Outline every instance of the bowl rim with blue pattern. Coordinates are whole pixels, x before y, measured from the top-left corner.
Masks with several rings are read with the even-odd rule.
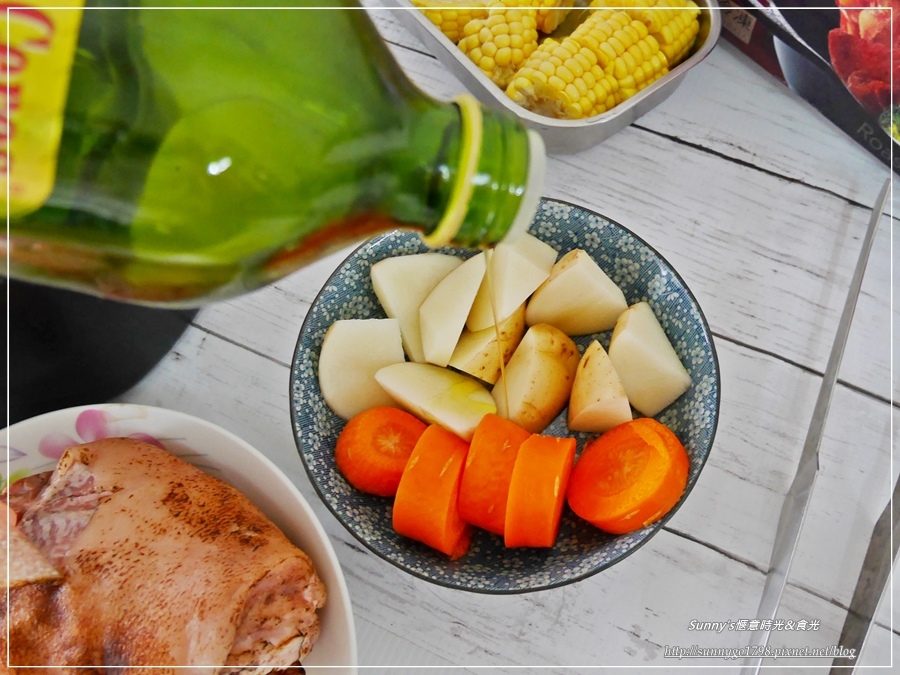
[[[584,248],[622,289],[629,304],[648,300],[693,380],[690,389],[655,418],[673,429],[687,449],[691,462],[686,490],[674,508],[655,524],[625,535],[609,535],[580,519],[566,505],[555,547],[548,549],[528,548],[506,549],[500,536],[476,528],[468,554],[456,560],[395,533],[391,524],[391,499],[364,494],[349,485],[336,467],[333,447],[345,422],[331,411],[322,397],[317,374],[318,357],[325,331],[337,319],[385,318],[384,312],[373,291],[369,271],[372,264],[388,256],[429,252],[417,233],[400,229],[376,237],[362,244],[341,263],[322,288],[306,315],[297,341],[291,365],[290,388],[291,423],[298,451],[313,487],[332,514],[364,546],[383,559],[414,576],[448,588],[491,594],[514,594],[554,588],[585,579],[628,557],[658,532],[688,498],[711,451],[718,423],[721,384],[717,354],[708,322],[686,282],[656,250],[625,227],[587,209],[558,199],[543,198],[528,232],[558,249],[561,255],[574,248]],[[579,455],[591,435],[567,430],[564,410],[543,434],[575,436]],[[573,338],[581,351],[596,337],[607,348],[611,332]],[[448,247],[438,251],[466,258],[476,252],[472,250]]]

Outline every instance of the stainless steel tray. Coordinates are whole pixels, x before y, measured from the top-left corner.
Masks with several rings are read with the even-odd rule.
[[[691,55],[663,77],[637,94],[605,113],[582,120],[558,120],[536,114],[515,104],[412,4],[406,0],[380,0],[384,6],[403,9],[397,13],[401,23],[425,44],[432,52],[465,87],[486,106],[514,114],[542,135],[548,152],[561,154],[574,153],[596,145],[632,123],[668,98],[680,84],[684,76],[710,53],[718,40],[721,30],[721,16],[716,0],[695,0],[701,8],[699,35]],[[576,8],[552,35],[555,37],[569,33],[577,22]]]

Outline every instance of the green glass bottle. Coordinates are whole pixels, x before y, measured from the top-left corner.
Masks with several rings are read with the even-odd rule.
[[[418,228],[430,244],[457,243],[471,247],[493,243],[529,224],[540,194],[544,155],[541,139],[513,118],[487,111],[468,97],[441,103],[419,92],[396,64],[365,11],[353,2],[333,1],[334,9],[314,9],[323,3],[298,0],[251,9],[229,2],[149,2],[98,2],[76,9],[26,9],[9,11],[10,53],[5,72],[10,131],[2,148],[10,219],[6,244],[12,276],[142,304],[187,307],[257,288],[330,251],[374,233],[398,227]]]

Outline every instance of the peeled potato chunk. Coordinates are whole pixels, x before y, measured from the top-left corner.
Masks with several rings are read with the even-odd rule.
[[[530,325],[548,323],[558,328],[568,335],[584,335],[612,330],[619,316],[628,306],[625,296],[616,284],[612,281],[587,252],[581,249],[573,249],[554,264],[549,277],[534,293],[529,301],[526,312],[526,322]]]
[[[639,412],[648,417],[655,416],[679,397],[691,386],[691,379],[647,301],[631,305],[619,318],[612,335],[608,352],[611,361],[620,378],[631,405]]]
[[[632,411],[624,388],[607,353],[598,341],[594,339],[586,349],[577,367],[568,408],[568,426],[570,430],[597,433],[601,433],[632,419]]]
[[[472,331],[482,330],[506,319],[548,278],[558,253],[554,248],[526,232],[511,242],[500,242],[494,247],[488,266],[488,271],[474,301],[466,322],[467,328]]]
[[[491,392],[497,406],[497,414],[534,433],[542,432],[563,409],[568,402],[580,356],[576,344],[560,330],[548,324],[538,324],[529,328]]]
[[[404,362],[387,366],[376,373],[376,379],[399,405],[429,424],[437,424],[465,440],[470,441],[478,424],[487,413],[496,413],[496,406],[491,394],[483,384],[470,377],[447,368],[425,363]]]
[[[392,399],[375,380],[375,373],[386,365],[403,362],[405,358],[402,345],[399,320],[390,319],[352,319],[335,321],[326,332],[319,357],[318,376],[322,396],[331,409],[340,417],[348,420],[359,412],[377,406],[392,405]]]
[[[466,260],[440,281],[423,301],[419,309],[419,316],[424,357],[426,362],[441,366],[447,366],[453,354],[454,349],[466,323],[466,319],[485,274],[487,256],[484,251]]]
[[[494,384],[500,376],[502,366],[508,362],[525,333],[525,305],[523,304],[509,317],[496,326],[473,332],[465,329],[460,337],[449,363],[450,366],[469,374],[489,384]]]
[[[436,285],[448,274],[462,263],[461,259],[455,256],[434,252],[425,253],[391,257],[379,261],[372,266],[370,273],[374,291],[382,307],[389,318],[396,318],[400,323],[401,336],[404,349],[411,361],[424,362],[425,358],[423,350],[419,317],[419,307]]]

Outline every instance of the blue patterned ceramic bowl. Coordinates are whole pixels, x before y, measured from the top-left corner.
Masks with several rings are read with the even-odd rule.
[[[611,535],[598,530],[565,509],[556,546],[551,549],[505,549],[501,537],[477,529],[469,552],[455,562],[417,542],[398,536],[391,527],[391,500],[363,494],[349,485],[337,470],[334,459],[335,442],[345,422],[330,410],[321,396],[317,376],[318,355],[326,329],[336,320],[385,316],[372,288],[369,271],[373,263],[390,256],[427,251],[417,234],[398,231],[377,237],[361,246],[336,270],[309,311],[298,340],[292,366],[291,387],[291,412],[296,443],[313,485],[329,509],[352,534],[375,553],[409,573],[447,587],[487,593],[516,593],[550,588],[583,579],[625,558],[655,534],[689,495],[710,452],[716,430],[720,399],[720,377],[713,339],[703,313],[682,279],[655,250],[622,226],[577,206],[544,198],[529,231],[563,253],[574,248],[584,248],[622,289],[629,304],[644,300],[650,302],[692,379],[692,387],[657,418],[675,432],[690,453],[691,465],[686,492],[679,503],[662,521],[628,535]],[[544,433],[568,436],[564,411]],[[576,338],[581,350],[596,336],[606,348],[610,333]],[[444,249],[463,258],[473,254],[472,250]],[[580,452],[590,435],[575,434]]]

